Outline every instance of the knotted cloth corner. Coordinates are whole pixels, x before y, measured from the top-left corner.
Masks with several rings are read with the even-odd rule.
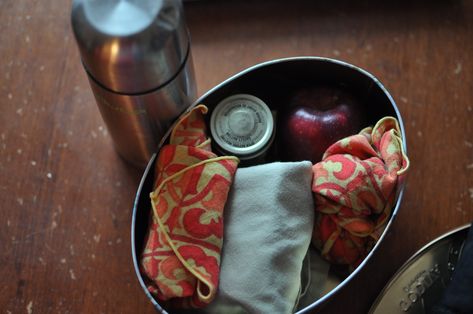
[[[320,249],[322,256],[333,263],[349,265],[356,268],[379,238],[391,214],[392,208],[396,199],[397,186],[404,176],[409,167],[409,161],[403,149],[403,141],[397,120],[392,117],[384,117],[372,128],[363,129],[360,133],[343,139],[330,146],[326,151],[321,162],[314,165],[313,170],[314,174],[312,188],[315,196],[316,218],[313,234],[313,244]]]

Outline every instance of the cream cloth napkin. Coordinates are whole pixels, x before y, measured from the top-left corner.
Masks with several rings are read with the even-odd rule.
[[[301,274],[303,261],[309,247],[314,221],[314,203],[311,189],[312,171],[310,162],[273,163],[238,169],[224,211],[224,235],[220,277],[217,295],[213,302],[203,310],[207,313],[289,313],[293,312],[301,290]]]

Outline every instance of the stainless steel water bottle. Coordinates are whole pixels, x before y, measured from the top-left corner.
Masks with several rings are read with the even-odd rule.
[[[196,92],[189,37],[185,22],[182,3],[178,0],[74,0],[72,7],[71,22],[84,66],[98,106],[119,154],[134,165],[144,167],[164,134],[171,124],[194,100]]]

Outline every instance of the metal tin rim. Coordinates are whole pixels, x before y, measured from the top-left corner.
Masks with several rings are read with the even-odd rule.
[[[163,314],[167,314],[167,312],[158,304],[150,293],[147,289],[140,272],[139,263],[137,259],[137,255],[135,243],[136,225],[136,214],[139,202],[139,197],[143,188],[146,179],[153,167],[154,161],[158,154],[154,153],[146,167],[138,187],[136,196],[133,205],[133,209],[131,227],[131,237],[132,253],[132,257],[135,273],[141,286],[149,300],[150,300],[155,308]]]
[[[296,61],[315,61],[326,62],[341,65],[349,68],[362,74],[370,79],[385,95],[392,106],[397,118],[401,132],[402,137],[405,138],[405,131],[403,121],[399,110],[393,98],[381,82],[372,74],[356,66],[346,62],[330,58],[313,56],[295,56],[297,57],[282,58],[263,62],[250,67],[232,76],[209,90],[196,100],[183,114],[187,113],[204,99],[219,89],[238,78],[248,73],[258,69],[280,63]],[[399,192],[391,217],[388,221],[384,230],[379,239],[369,253],[355,270],[332,290],[305,308],[296,313],[306,313],[314,309],[318,306],[324,303],[336,294],[350,281],[356,276],[367,263],[378,247],[382,243],[398,212],[403,198],[405,185],[403,182],[399,188]],[[139,201],[139,197],[145,180],[149,173],[151,166],[156,159],[157,153],[154,153],[144,173],[137,191],[134,203],[132,218],[132,228],[131,241],[134,267],[140,283],[143,289],[155,308],[163,313],[167,313],[154,299],[147,290],[141,277],[136,256],[135,241],[135,229],[134,224],[136,217],[136,212]],[[172,126],[161,140],[157,149],[159,151],[171,132]],[[403,141],[403,150],[407,153],[406,141]]]

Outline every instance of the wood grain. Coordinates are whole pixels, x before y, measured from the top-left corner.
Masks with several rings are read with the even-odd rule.
[[[89,87],[69,25],[70,3],[60,5],[52,1],[0,1],[0,195],[2,203],[0,229],[0,308],[5,313],[153,313],[153,308],[138,285],[132,265],[130,249],[131,208],[141,172],[127,165],[116,154]],[[412,164],[403,204],[387,238],[361,273],[322,309],[319,313],[366,313],[382,287],[405,260],[424,244],[448,230],[473,220],[473,59],[473,3],[466,1],[411,2],[357,1],[255,1],[201,1],[186,3],[186,15],[192,38],[193,57],[200,94],[244,68],[266,60],[297,55],[313,55],[337,58],[360,66],[378,77],[395,98],[405,121],[408,149]]]

